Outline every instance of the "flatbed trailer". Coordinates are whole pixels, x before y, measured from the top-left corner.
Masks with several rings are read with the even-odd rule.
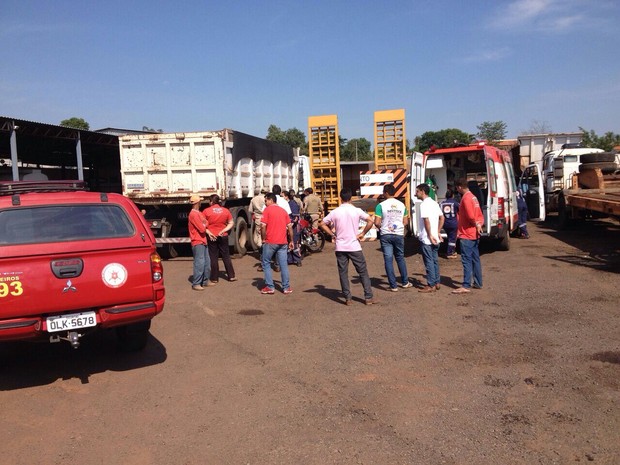
[[[604,174],[601,169],[597,168],[573,175],[572,185],[579,188],[565,189],[560,197],[558,213],[560,225],[565,225],[568,220],[574,218],[603,217],[613,217],[620,221],[620,173]]]
[[[620,217],[620,189],[613,189],[615,190],[599,191],[595,192],[574,190],[575,191],[567,191],[566,200],[567,205],[576,208],[594,211],[608,215]]]

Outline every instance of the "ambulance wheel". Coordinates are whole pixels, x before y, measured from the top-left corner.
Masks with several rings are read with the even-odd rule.
[[[249,241],[248,231],[249,229],[246,220],[242,217],[238,217],[236,221],[235,230],[235,251],[239,256],[243,256],[247,253],[247,249]]]
[[[499,239],[498,248],[498,250],[507,251],[510,249],[510,235],[507,231],[504,237],[503,237]]]

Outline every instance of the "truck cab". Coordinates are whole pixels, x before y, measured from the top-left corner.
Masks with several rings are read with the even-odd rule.
[[[584,148],[577,144],[564,144],[560,150],[549,151],[544,154],[542,161],[530,164],[524,170],[520,180],[519,185],[524,195],[529,211],[530,219],[544,221],[548,212],[557,212],[563,200],[563,191],[567,189],[573,189],[573,177],[580,172],[580,164],[589,162],[590,158],[596,158],[596,154],[603,152],[603,150],[594,148]]]
[[[518,219],[515,176],[510,155],[505,151],[481,142],[450,148],[432,149],[419,156],[413,156],[411,160],[411,224],[413,232],[417,235],[419,216],[419,200],[415,198],[415,187],[429,179],[433,179],[436,186],[436,199],[439,203],[444,199],[447,188],[454,188],[454,181],[460,178],[467,179],[470,190],[478,199],[485,218],[484,228],[484,236],[498,241],[499,248],[505,250],[509,249],[509,235],[518,225]]]

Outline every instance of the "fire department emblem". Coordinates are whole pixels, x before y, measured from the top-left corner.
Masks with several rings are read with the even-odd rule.
[[[112,288],[116,288],[120,287],[126,283],[128,275],[126,268],[122,265],[118,263],[110,263],[103,268],[102,275],[102,279],[106,286]]]

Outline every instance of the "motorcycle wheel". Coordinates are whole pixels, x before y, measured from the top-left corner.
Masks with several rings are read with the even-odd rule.
[[[310,252],[314,253],[322,251],[325,244],[325,237],[323,231],[318,231],[315,233],[311,233],[308,237],[305,245],[307,246]]]

